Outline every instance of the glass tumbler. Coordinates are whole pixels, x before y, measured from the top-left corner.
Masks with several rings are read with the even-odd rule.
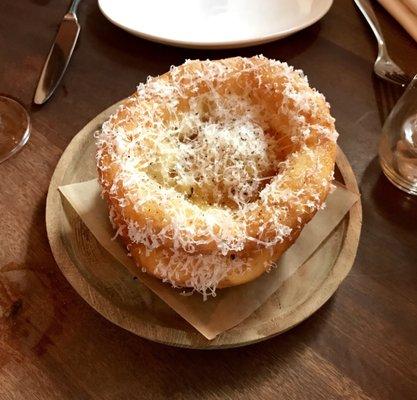
[[[379,158],[382,169],[387,178],[396,186],[407,193],[417,195],[417,75],[416,75],[390,113],[384,125],[379,150]]]

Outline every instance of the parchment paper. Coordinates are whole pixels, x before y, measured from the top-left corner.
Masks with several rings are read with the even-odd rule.
[[[360,196],[351,192],[338,184],[335,191],[328,196],[325,209],[319,211],[310,223],[306,225],[296,242],[284,254],[280,259],[277,267],[270,272],[247,284],[225,289],[217,289],[217,296],[204,302],[202,296],[196,292],[190,296],[183,296],[180,290],[173,288],[157,279],[142,272],[127,255],[127,251],[119,240],[112,240],[114,232],[109,221],[107,205],[100,195],[101,190],[97,180],[93,180],[59,187],[60,191],[65,197],[100,244],[118,261],[122,264],[135,276],[205,337],[210,340],[214,339],[220,333],[235,326],[248,317],[266,301],[309,258],[322,242],[336,227]]]

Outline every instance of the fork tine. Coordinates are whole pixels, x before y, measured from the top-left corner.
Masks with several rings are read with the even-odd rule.
[[[407,85],[411,82],[412,78],[407,76],[408,75],[403,75],[402,78],[404,82],[405,85]]]
[[[391,83],[392,83],[403,86],[403,83],[395,79],[396,78],[391,75],[393,74],[387,73],[383,74],[378,75],[383,78],[385,80]]]
[[[408,76],[403,73],[394,72],[394,74],[398,80],[403,82],[407,82],[412,79],[408,77],[406,77]]]
[[[395,82],[396,82],[402,85],[403,86],[408,85],[408,83],[412,80],[404,74],[402,74],[395,72],[388,74],[389,78]]]
[[[404,72],[398,65],[394,63],[386,52],[381,56],[379,55],[374,65],[374,70],[377,75],[384,79],[396,84],[403,86],[408,85],[409,82],[411,82],[412,78],[408,76]]]

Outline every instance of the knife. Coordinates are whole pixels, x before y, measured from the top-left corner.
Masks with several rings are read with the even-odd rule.
[[[51,96],[59,84],[65,72],[71,57],[80,32],[80,26],[77,19],[76,12],[80,0],[73,0],[73,1],[68,11],[65,15],[59,27],[59,29],[44,65],[34,97],[34,103],[40,105],[46,102]]]

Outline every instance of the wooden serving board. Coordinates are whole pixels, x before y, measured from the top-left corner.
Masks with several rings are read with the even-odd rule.
[[[298,324],[318,310],[332,295],[351,269],[356,253],[360,234],[362,213],[360,200],[356,203],[338,226],[309,259],[314,259],[314,267],[300,268],[277,292],[252,315],[237,326],[221,334],[211,341],[207,340],[147,288],[140,283],[100,245],[68,203],[64,203],[58,191],[59,186],[96,178],[94,133],[115,109],[118,103],[98,115],[75,136],[61,157],[50,183],[46,208],[46,224],[49,241],[56,261],[63,274],[79,294],[96,310],[110,321],[144,338],[174,346],[194,348],[222,348],[242,346],[261,341],[285,331]],[[357,183],[352,170],[343,152],[339,149],[337,158],[336,178],[354,192],[358,192]]]

